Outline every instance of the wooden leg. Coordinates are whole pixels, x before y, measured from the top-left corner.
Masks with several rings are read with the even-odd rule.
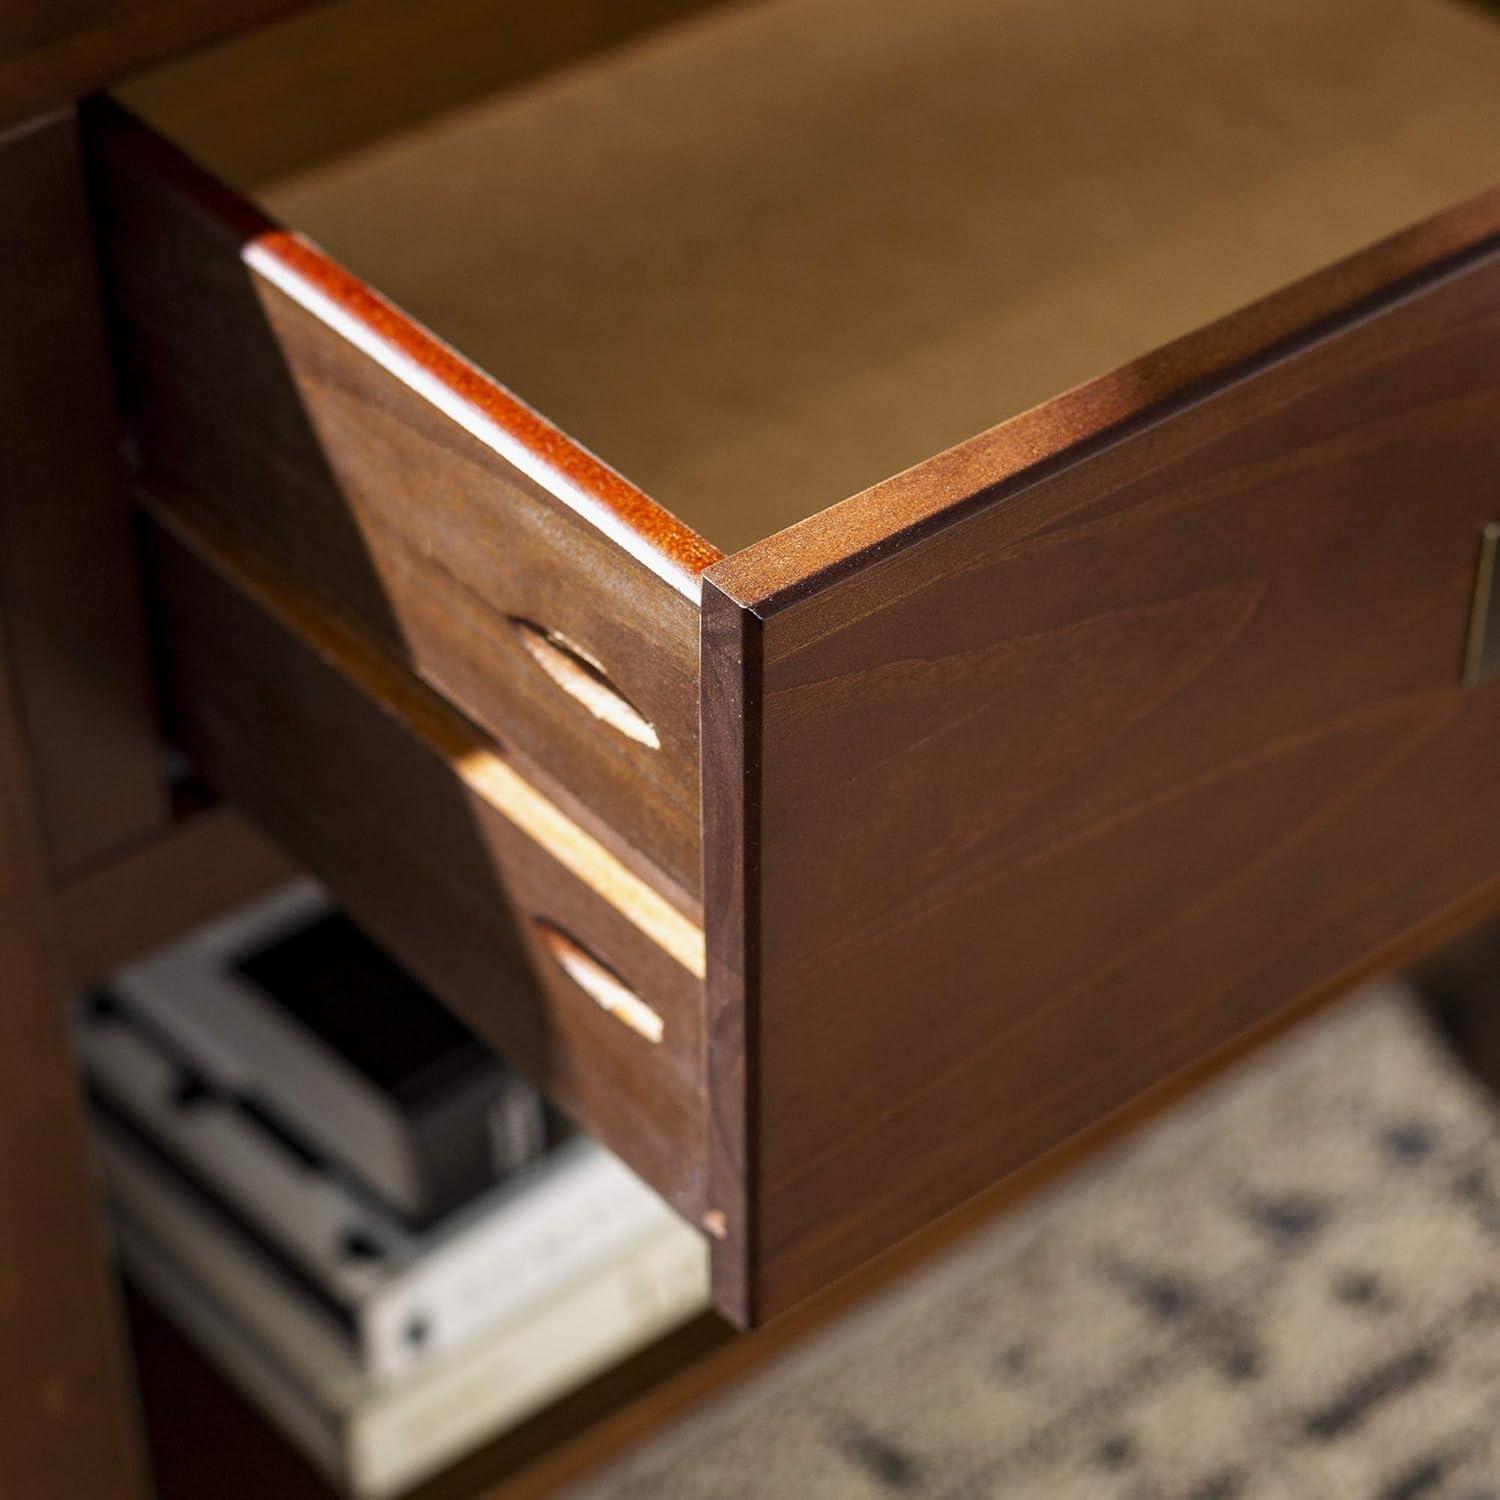
[[[7,1500],[111,1500],[140,1493],[131,1400],[124,1375],[116,1297],[100,1255],[96,1211],[88,1177],[80,1100],[65,1035],[64,985],[47,930],[48,916],[11,682],[0,673],[0,1113],[0,1494]]]
[[[51,927],[49,873],[86,866],[112,844],[134,838],[163,806],[144,705],[107,378],[71,113],[0,132],[0,1495],[6,1500],[111,1500],[141,1494],[140,1467],[115,1294],[104,1265],[86,1158],[82,1110],[65,1034],[66,984]]]
[[[150,701],[145,644],[98,281],[72,110],[0,131],[0,600],[18,714],[28,750],[45,869],[55,879],[78,876],[161,827],[167,816],[166,786]]]

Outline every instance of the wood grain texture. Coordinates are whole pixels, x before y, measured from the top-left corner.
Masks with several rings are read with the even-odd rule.
[[[265,557],[241,543],[212,510],[187,493],[158,484],[136,486],[135,497],[148,515],[206,559],[298,639],[338,669],[349,685],[376,705],[407,735],[422,742],[444,765],[450,778],[503,819],[624,917],[698,980],[703,978],[706,960],[702,928],[693,917],[614,850],[620,847],[597,822],[574,816],[511,758],[513,754],[377,646],[349,615],[293,582]]]
[[[320,603],[284,584],[271,599],[253,558],[236,565],[232,548],[175,524],[171,533],[151,527],[148,557],[169,724],[207,778],[326,882],[359,922],[563,1108],[694,1221],[701,1212],[703,1151],[702,984],[618,907],[551,857],[468,781],[445,753],[416,730],[423,720],[407,701],[415,693],[437,698],[391,663],[388,695],[375,696],[376,674],[367,657],[356,659],[342,620],[318,626]],[[650,1005],[665,1025],[655,1044],[608,1013],[556,963],[539,922],[566,933]]]
[[[147,463],[193,490],[290,572],[358,616],[373,635],[474,718],[569,787],[691,894],[699,885],[696,572],[718,555],[626,482],[304,242],[275,231],[247,205],[223,193],[161,142],[112,111],[99,112],[92,133],[111,291],[131,408]],[[561,635],[583,651],[657,731],[659,749],[629,738],[562,690],[528,653],[512,622],[520,618]]]
[[[736,675],[705,659],[705,732],[743,737],[707,759],[756,767],[754,780],[705,782],[718,827],[707,867],[711,1017],[741,1006],[753,1022],[745,1058],[710,1055],[710,1088],[745,1077],[745,1108],[756,1122],[750,1236],[740,1248],[756,1318],[774,1314],[1430,917],[1492,886],[1500,866],[1500,691],[1463,691],[1459,677],[1478,534],[1495,509],[1500,418],[1500,270],[1492,199],[1157,358],[1033,414],[896,482],[874,538],[831,513],[705,575],[705,654],[733,638],[707,629],[732,604],[742,611],[743,712],[720,686]],[[745,939],[717,931],[744,862],[760,868],[741,923],[756,940],[754,962],[726,975],[712,956]],[[1301,309],[1336,306],[1350,278],[1391,290],[1330,326],[1297,328]],[[1222,351],[1257,345],[1264,356],[1210,379]],[[1424,248],[1461,257],[1410,283]],[[1187,385],[1162,402],[1165,371]]]
[[[1360,962],[1075,1134],[784,1313],[698,1358],[621,1412],[583,1432],[509,1482],[484,1491],[482,1500],[539,1500],[558,1493],[637,1444],[659,1435],[663,1427],[785,1354],[792,1353],[828,1323],[911,1274],[1042,1191],[1212,1083],[1299,1024],[1345,998],[1361,981],[1398,971],[1462,933],[1500,906],[1499,880],[1367,953]]]
[[[165,779],[153,718],[112,388],[75,125],[71,109],[0,135],[0,501],[0,595],[37,800],[37,814],[50,876],[70,877],[159,827],[167,818]]]
[[[246,27],[310,4],[313,0],[9,0],[0,11],[0,122],[64,106],[127,73]]]
[[[709,938],[705,1004],[706,1075],[708,1082],[707,1199],[713,1293],[716,1305],[743,1328],[757,1321],[757,1269],[752,1249],[759,1241],[759,1107],[763,1097],[759,1077],[761,846],[750,834],[758,822],[761,792],[762,701],[759,621],[708,583],[702,601],[704,847],[705,851],[705,931]]]
[[[0,1492],[9,1500],[51,1500],[62,1495],[118,1500],[142,1494],[129,1388],[125,1377],[112,1287],[105,1269],[88,1164],[78,1086],[65,1033],[66,990],[51,928],[10,674],[0,670],[0,971],[5,979],[0,1011],[0,1368]]]

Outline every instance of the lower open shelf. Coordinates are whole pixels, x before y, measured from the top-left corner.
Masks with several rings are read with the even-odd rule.
[[[341,1500],[339,1492],[320,1476],[141,1292],[126,1282],[124,1300],[156,1500],[268,1500]],[[409,1500],[505,1500],[547,1492],[565,1479],[582,1474],[616,1450],[628,1428],[614,1420],[645,1394],[688,1376],[735,1339],[731,1328],[714,1314],[704,1313],[409,1492]]]

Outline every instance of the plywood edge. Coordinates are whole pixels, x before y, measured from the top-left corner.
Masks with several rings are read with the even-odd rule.
[[[704,1227],[710,1236],[713,1293],[716,1306],[742,1328],[758,1322],[759,1217],[757,1195],[758,1034],[759,1000],[760,621],[725,592],[708,582],[703,589],[701,650],[702,722],[701,726],[705,928],[707,946],[705,1070],[708,1091],[707,1210]]]
[[[1033,408],[725,559],[705,574],[716,586],[764,619],[894,555],[981,508],[999,501],[1221,388],[1294,354],[1339,326],[1349,326],[1500,250],[1500,189],[1498,185],[1112,371]]]
[[[114,174],[148,173],[186,203],[219,242],[231,244],[250,273],[271,285],[524,476],[621,547],[633,559],[689,599],[697,601],[699,575],[723,554],[630,482],[308,240],[291,232],[219,181],[112,100],[98,100],[84,114],[99,171]]]

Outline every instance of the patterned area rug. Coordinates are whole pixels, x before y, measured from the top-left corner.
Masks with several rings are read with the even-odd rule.
[[[1402,993],[1387,987],[1298,1032],[1167,1119],[990,1229],[576,1492],[576,1500],[724,1500],[730,1497],[1040,1497],[1044,1500],[1500,1500],[1500,1122],[1489,1099],[1461,1072]]]

